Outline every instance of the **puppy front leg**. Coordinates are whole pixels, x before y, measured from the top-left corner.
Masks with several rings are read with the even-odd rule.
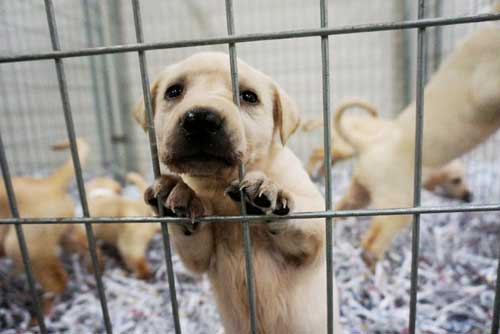
[[[298,265],[303,265],[313,262],[317,257],[322,247],[323,243],[322,226],[318,220],[310,221],[280,220],[266,224],[274,249],[282,256],[285,261]],[[242,190],[245,197],[247,212],[251,214],[272,214],[282,216],[287,215],[294,210],[296,200],[299,203],[306,203],[311,199],[296,196],[284,190],[278,185],[261,172],[254,171],[246,174],[244,179],[240,185],[239,180],[235,180],[225,192],[235,201],[241,202],[240,189]]]
[[[209,203],[203,203],[191,188],[178,176],[171,174],[161,176],[156,180],[154,184],[145,191],[145,201],[156,210],[158,198],[160,198],[165,209],[166,215],[176,217],[188,217],[193,219],[190,223],[169,225],[172,235],[175,249],[186,267],[190,270],[196,273],[203,273],[207,271],[209,266],[211,257],[214,252],[212,227],[210,223],[200,223],[195,221],[195,218],[204,215],[209,215],[211,210]]]

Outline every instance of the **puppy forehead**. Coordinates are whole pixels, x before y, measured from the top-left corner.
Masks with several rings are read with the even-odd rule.
[[[212,82],[223,83],[226,87],[231,88],[231,78],[229,58],[227,54],[215,52],[202,52],[194,55],[182,61],[167,67],[162,73],[162,80],[167,84],[177,80],[183,80],[189,82]],[[248,88],[267,88],[271,86],[271,81],[269,77],[261,72],[253,68],[241,60],[238,60],[238,73],[239,85]]]

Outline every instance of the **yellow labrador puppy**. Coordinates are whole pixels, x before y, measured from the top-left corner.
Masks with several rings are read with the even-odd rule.
[[[154,119],[161,165],[176,174],[163,174],[145,193],[145,200],[154,205],[158,197],[165,199],[163,203],[169,213],[175,216],[238,215],[240,210],[239,188],[243,190],[245,203],[250,213],[284,215],[291,212],[324,210],[324,200],[295,155],[284,144],[300,123],[297,107],[287,94],[269,77],[238,60],[241,108],[233,103],[228,55],[221,53],[199,53],[166,68],[153,83],[151,89],[154,111]],[[326,333],[326,289],[324,224],[322,219],[309,220],[288,220],[251,225],[257,308],[258,333]],[[226,334],[249,333],[249,306],[247,302],[242,223],[234,222],[172,225],[172,235],[175,246],[186,267],[197,273],[207,273],[213,289]],[[144,105],[141,99],[133,112],[141,125],[146,126]],[[238,180],[238,167],[241,162],[246,166],[246,176],[241,184]],[[336,333],[341,333],[337,312],[335,318]]]
[[[500,127],[500,27],[492,23],[488,23],[467,37],[447,58],[425,88],[424,94],[423,155],[422,165],[428,169],[443,166],[482,143]],[[354,209],[370,204],[376,208],[407,207],[412,205],[413,186],[415,133],[415,103],[412,103],[387,127],[365,145],[360,145],[358,157],[350,189],[339,204],[338,209]],[[409,224],[412,216],[377,216],[372,219],[372,224],[362,243],[365,251],[365,259],[372,263],[381,258],[398,232]],[[496,11],[500,11],[500,3],[496,3]]]
[[[147,248],[151,240],[159,229],[159,224],[129,223],[121,223],[119,224],[94,224],[94,230],[97,238],[117,248],[127,268],[133,272],[138,278],[147,279],[151,277],[151,271],[146,256]],[[89,210],[92,217],[140,217],[151,216],[153,213],[150,207],[144,203],[143,199],[133,199],[122,196],[122,187],[118,182],[108,177],[97,177],[86,183]],[[146,190],[147,186],[142,176],[136,173],[128,173],[125,178],[134,184],[143,192]],[[85,234],[83,228],[80,233]]]
[[[38,178],[26,176],[14,177],[12,182],[16,197],[20,216],[23,218],[74,217],[74,203],[68,192],[68,187],[74,176],[72,157],[68,157],[65,163],[50,175],[44,178]],[[23,227],[33,271],[35,277],[42,289],[47,294],[44,298],[42,304],[44,313],[48,313],[51,309],[54,297],[60,295],[66,287],[68,279],[67,274],[59,257],[59,246],[65,243],[65,239],[71,235],[75,226],[66,224],[44,224],[40,225],[27,225]],[[22,255],[19,246],[16,233],[13,225],[0,226],[0,256],[4,254],[13,260],[16,271],[23,271]],[[8,198],[4,184],[0,180],[0,217],[5,218],[11,216]],[[87,245],[84,233],[83,236],[74,239],[68,250],[77,251],[86,256]],[[81,164],[85,164],[90,148],[84,139],[77,139],[77,146]],[[68,141],[53,146],[53,150],[62,150],[69,147]]]
[[[340,104],[334,115],[332,131],[332,140],[333,146],[331,151],[332,163],[351,158],[361,151],[379,135],[385,131],[390,131],[393,120],[379,118],[375,107],[365,101],[357,99],[350,99]],[[465,169],[463,164],[458,158],[442,166],[436,167],[426,166],[424,160],[423,179],[423,187],[440,195],[468,202],[472,201],[473,195],[469,188],[465,175]],[[324,175],[324,149],[320,147],[313,150],[306,168],[309,174],[313,176],[316,165],[321,164],[319,174]],[[318,118],[305,123],[302,127],[303,131],[308,132],[322,126],[323,122]],[[344,114],[347,110],[352,108],[360,108],[369,114],[358,115]]]

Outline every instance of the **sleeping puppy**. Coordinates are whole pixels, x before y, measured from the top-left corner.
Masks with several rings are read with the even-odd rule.
[[[74,203],[67,189],[74,176],[73,162],[70,156],[63,165],[46,178],[26,177],[28,176],[14,177],[12,181],[20,216],[24,218],[69,217],[74,217]],[[44,313],[50,312],[53,298],[63,292],[67,284],[68,276],[59,258],[59,247],[75,226],[64,224],[25,225],[23,228],[34,275],[42,290],[46,293],[42,305]],[[0,227],[0,247],[5,255],[11,258],[17,271],[23,271],[23,261],[14,227],[10,225]],[[4,184],[0,180],[0,217],[6,218],[11,216],[7,195]],[[86,255],[87,245],[85,235],[73,240],[72,250]],[[88,144],[82,139],[77,139],[77,147],[82,166],[85,162],[89,151]],[[52,146],[56,150],[61,150],[69,147],[68,141]]]
[[[156,134],[161,165],[175,174],[163,174],[145,193],[145,200],[154,207],[158,198],[171,216],[195,218],[204,215],[238,215],[240,211],[240,188],[244,193],[244,200],[249,213],[286,215],[292,212],[324,210],[324,200],[296,157],[284,144],[300,123],[297,107],[287,94],[269,77],[239,60],[238,65],[241,105],[240,109],[233,103],[229,62],[229,57],[222,53],[199,53],[163,70],[151,86]],[[324,223],[322,219],[308,220],[284,220],[252,224],[250,230],[253,248],[252,253],[255,276],[258,333],[326,333],[326,288]],[[226,334],[249,333],[249,305],[247,301],[242,221],[212,223],[174,224],[171,228],[174,245],[185,266],[196,273],[206,273],[211,283]],[[135,107],[134,116],[146,130],[146,120],[143,99]],[[238,165],[244,163],[246,173],[242,184],[238,179]],[[335,315],[336,333],[340,333],[338,311]]]
[[[423,154],[422,167],[436,168],[445,165],[483,142],[500,127],[500,28],[494,24],[484,24],[481,28],[469,35],[447,58],[425,87],[424,96]],[[375,208],[407,207],[412,206],[413,188],[415,133],[415,103],[411,103],[398,118],[371,140],[369,144],[360,146],[358,157],[349,191],[339,204],[338,209],[353,209],[370,205]],[[371,227],[363,239],[364,257],[372,264],[382,257],[396,235],[411,222],[412,216],[381,216],[373,217]],[[500,11],[500,3],[496,3],[497,11]]]
[[[126,266],[130,270],[139,278],[146,279],[151,276],[151,271],[146,258],[146,252],[150,241],[159,229],[159,224],[131,223],[121,223],[117,224],[94,224],[94,231],[97,238],[112,246],[116,247]],[[122,188],[120,184],[111,178],[105,177],[97,177],[86,183],[87,194],[89,210],[92,217],[140,217],[151,216],[153,213],[148,205],[146,205],[142,199],[132,199],[122,196]],[[126,179],[136,185],[143,194],[147,186],[145,182],[139,174],[135,173],[128,173]],[[80,233],[84,233],[83,228]]]
[[[340,104],[334,113],[332,132],[332,140],[333,146],[331,151],[332,163],[351,158],[355,156],[362,147],[370,144],[372,139],[377,136],[380,132],[390,129],[392,121],[378,117],[378,113],[374,106],[362,100],[356,99],[350,99]],[[424,165],[423,186],[426,190],[432,191],[442,196],[460,200],[467,202],[471,202],[473,197],[465,178],[465,169],[460,160],[456,159],[446,165],[435,168],[428,167]],[[324,175],[324,149],[321,147],[313,150],[306,168],[311,176],[317,164],[320,164],[319,174]],[[302,131],[309,132],[323,125],[322,119],[307,121],[302,127]],[[345,114],[345,112],[352,108],[359,108],[368,113],[359,115]]]

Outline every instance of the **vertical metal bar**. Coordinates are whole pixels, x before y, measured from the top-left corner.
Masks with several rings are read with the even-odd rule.
[[[322,79],[323,99],[323,113],[324,135],[324,149],[325,155],[324,159],[325,171],[325,207],[328,211],[332,210],[332,188],[331,143],[331,134],[330,129],[331,125],[330,108],[330,77],[329,54],[329,41],[328,36],[321,36]],[[327,279],[327,333],[332,334],[334,330],[334,308],[333,285],[333,264],[332,260],[333,256],[333,241],[332,218],[325,218],[326,257]],[[321,28],[326,28],[328,25],[328,2],[325,0],[320,0],[320,20]]]
[[[435,37],[434,49],[433,66],[432,71],[435,72],[439,67],[441,63],[443,54],[442,44],[443,38],[443,27],[435,27],[434,39]],[[443,1],[435,1],[434,8],[436,18],[437,17],[441,17],[443,13]]]
[[[147,72],[146,56],[144,51],[138,51],[141,77],[147,122],[147,131],[148,135],[154,174],[156,178],[160,177],[161,173],[159,164],[156,137],[153,121],[153,114],[149,80]],[[163,222],[161,224],[162,235],[168,279],[172,310],[174,321],[175,333],[180,334],[181,330],[175,284],[170,241],[167,223]],[[144,39],[143,36],[141,12],[138,0],[132,0],[133,11],[137,42],[142,43]],[[159,198],[158,207],[160,215],[163,216],[163,206]]]
[[[39,298],[37,293],[35,280],[32,269],[31,263],[22,225],[17,222],[14,226],[17,237],[28,282],[33,301],[36,316],[41,333],[46,334],[47,332],[42,310],[40,304]],[[5,189],[8,197],[11,214],[13,218],[19,218],[20,216],[9,170],[2,137],[0,132],[0,163]]]
[[[108,60],[109,55],[103,55],[101,59],[102,60],[101,64],[102,68],[103,81],[105,101],[105,111],[109,128],[109,135],[113,161],[110,168],[115,176],[119,176],[119,166],[114,165],[120,163],[119,154],[115,140],[117,133],[115,124],[115,120],[113,116],[114,107],[112,99],[112,95],[110,83]],[[97,27],[97,41],[99,45],[104,45],[103,22],[103,18],[101,8],[101,2],[96,0],[94,10],[99,23]]]
[[[257,334],[256,307],[256,303],[252,257],[252,248],[249,221],[245,221],[243,224],[244,250],[247,287],[247,294],[249,303],[250,319],[250,328],[252,334]],[[237,62],[237,55],[235,43],[228,43],[229,52],[230,66],[233,95],[233,100],[237,107],[240,108],[239,85]],[[225,0],[226,16],[228,35],[232,35],[235,33],[234,24],[234,13],[232,0]],[[245,169],[242,163],[239,167],[239,175],[240,183],[243,179],[245,174]],[[240,211],[241,215],[246,215],[246,210],[245,203],[242,199]],[[243,191],[240,188],[240,196],[243,200],[244,196]]]
[[[426,31],[424,27],[418,28],[417,45],[417,65],[416,88],[416,117],[415,140],[414,169],[414,183],[413,206],[416,207],[420,206],[421,201],[422,153],[423,125],[424,109],[424,85],[425,79],[424,74],[426,57],[425,42],[425,35]],[[410,302],[409,319],[409,334],[415,334],[416,328],[417,299],[418,281],[419,234],[420,232],[420,214],[415,214],[412,226],[412,251],[411,274]],[[418,19],[424,18],[425,0],[419,0],[418,5]]]
[[[493,315],[491,330],[491,334],[499,334],[500,332],[500,248],[498,253],[499,259],[497,266],[496,281],[495,298],[494,302]]]
[[[91,83],[94,109],[97,126],[98,138],[100,149],[101,162],[105,170],[109,168],[109,156],[105,139],[105,130],[104,126],[105,122],[102,108],[100,92],[97,86],[98,84],[96,57],[90,56],[88,58],[90,65]],[[87,44],[88,47],[93,47],[94,45],[90,11],[88,0],[81,0],[81,6],[83,10],[84,18],[84,25]]]
[[[116,98],[118,116],[121,126],[123,140],[127,143],[123,148],[123,165],[126,170],[138,170],[139,166],[137,156],[137,148],[135,144],[135,134],[133,121],[130,115],[130,106],[132,102],[129,92],[129,80],[127,71],[122,70],[129,67],[129,62],[127,53],[116,54],[111,56],[112,61],[113,81],[109,81],[116,83],[113,87]],[[125,28],[128,24],[124,19],[125,17],[123,8],[125,3],[119,0],[108,0],[105,15],[108,23],[109,37],[111,40],[111,44],[127,44]],[[102,23],[104,17],[99,14]],[[99,3],[104,3],[100,0]]]
[[[55,63],[59,87],[67,131],[71,152],[75,174],[76,181],[79,193],[80,200],[84,217],[90,217],[84,184],[82,175],[82,171],[77,149],[76,140],[67,85],[62,58],[54,58]],[[112,334],[112,327],[107,306],[106,298],[99,268],[97,255],[95,237],[91,223],[86,223],[85,226],[87,239],[95,278],[103,316],[106,333]],[[45,0],[45,6],[48,24],[50,32],[52,47],[54,51],[60,50],[59,39],[52,0]]]
[[[411,102],[412,98],[412,86],[411,84],[413,75],[412,74],[412,42],[412,34],[413,30],[409,29],[404,29],[402,33],[404,37],[403,49],[404,57],[404,74],[403,89],[404,97],[403,106],[407,105]],[[412,19],[411,14],[411,7],[410,0],[403,0],[403,20],[407,21]],[[400,2],[401,0],[395,0]],[[399,113],[399,110],[395,111]]]

